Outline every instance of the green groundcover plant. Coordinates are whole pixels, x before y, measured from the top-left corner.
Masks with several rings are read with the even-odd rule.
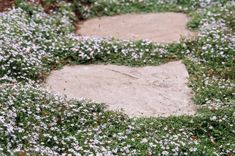
[[[0,155],[233,155],[235,151],[235,65],[234,2],[223,0],[219,1],[207,0],[145,0],[125,0],[119,1],[115,0],[109,1],[104,0],[92,1],[44,1],[48,3],[56,3],[57,9],[51,11],[49,15],[38,5],[18,0],[15,8],[0,14],[0,151]],[[194,91],[194,101],[199,107],[197,114],[193,116],[182,116],[162,118],[130,118],[121,112],[107,111],[104,105],[87,101],[70,100],[44,90],[41,84],[51,70],[61,67],[66,64],[110,63],[115,64],[133,66],[158,65],[173,60],[183,60],[187,67],[190,77],[189,85]],[[95,38],[78,36],[73,33],[74,29],[75,14],[77,10],[83,19],[97,16],[136,12],[178,11],[187,13],[192,17],[188,24],[189,29],[197,30],[198,36],[189,40],[184,39],[179,43],[174,43],[162,45],[145,40],[137,41],[124,41],[111,38]]]

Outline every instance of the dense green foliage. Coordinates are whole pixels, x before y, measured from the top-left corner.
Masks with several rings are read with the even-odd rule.
[[[0,140],[0,155],[23,155],[108,155],[233,155],[235,151],[235,121],[235,94],[235,67],[234,4],[224,0],[216,3],[209,3],[209,1],[186,0],[168,1],[155,0],[139,1],[135,0],[111,1],[100,0],[96,1],[75,1],[71,3],[57,2],[58,9],[47,15],[40,6],[30,4],[20,0],[16,2],[18,7],[0,15]],[[71,100],[49,93],[43,89],[40,83],[52,69],[58,68],[66,64],[112,63],[133,66],[155,65],[177,59],[182,59],[186,65],[190,75],[190,85],[194,92],[194,100],[200,107],[196,116],[183,116],[163,118],[130,118],[122,113],[107,111],[104,105],[80,101]],[[161,45],[147,41],[123,41],[115,39],[80,37],[72,33],[74,28],[72,23],[75,19],[73,9],[83,8],[80,12],[83,19],[95,16],[134,12],[183,11],[191,14],[192,20],[187,24],[190,28],[198,30],[198,36],[190,40],[183,40],[179,43]],[[57,1],[44,1],[49,4]]]

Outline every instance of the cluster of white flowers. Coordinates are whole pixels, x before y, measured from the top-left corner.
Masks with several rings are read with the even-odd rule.
[[[31,73],[32,75],[37,74],[43,68],[41,60],[45,57],[51,57],[47,53],[34,44],[34,42],[32,39],[32,30],[28,30],[34,28],[33,22],[30,27],[28,26],[27,15],[22,9],[18,9],[16,10],[12,10],[9,12],[3,14],[0,18],[0,39],[1,37],[0,46],[0,53],[1,75],[1,80],[8,80],[16,78],[19,79],[26,79]],[[17,35],[21,33],[23,35]]]
[[[17,9],[12,9],[11,11],[3,13],[0,17],[0,39],[0,63],[1,67],[0,76],[0,81],[9,81],[24,80],[28,81],[31,79],[35,79],[39,76],[42,71],[47,70],[42,62],[49,62],[53,59],[51,54],[55,51],[62,51],[68,47],[63,46],[64,41],[62,41],[64,33],[70,32],[68,28],[71,28],[71,21],[68,17],[61,15],[63,20],[58,19],[57,14],[50,16],[45,13],[41,11],[35,11],[33,15],[31,16],[25,11],[19,8]]]
[[[235,34],[226,33],[224,32],[229,31],[224,21],[222,20],[215,20],[213,17],[212,19],[208,19],[201,25],[200,30],[201,30],[199,36],[199,42],[203,44],[200,50],[201,50],[199,58],[200,58],[200,61],[215,64],[215,63],[219,63],[219,65],[227,65],[227,63],[231,63],[233,61],[233,57],[235,46],[234,42],[235,38]]]
[[[215,13],[205,10],[205,18],[201,22],[197,39],[196,40],[196,44],[199,46],[193,46],[185,51],[185,55],[188,55],[191,60],[198,64],[205,65],[211,67],[203,71],[205,72],[202,76],[202,84],[199,88],[197,85],[197,91],[204,92],[204,95],[202,94],[199,96],[205,96],[207,94],[211,95],[215,94],[213,98],[205,98],[206,105],[213,105],[217,107],[222,106],[233,106],[235,102],[233,98],[228,99],[229,95],[231,98],[235,94],[231,93],[235,85],[233,73],[235,64],[234,56],[235,52],[235,42],[234,44],[235,36],[233,32],[232,34],[232,29],[229,25],[228,21],[226,21],[226,18],[233,17],[233,12],[229,11],[226,7],[220,7],[218,11]],[[212,75],[216,72],[220,74]],[[220,101],[223,99],[224,102]],[[227,104],[223,103],[226,101]]]
[[[95,12],[90,11],[87,15],[88,18],[91,15],[96,14],[96,9],[98,9],[98,11],[101,11],[101,7],[103,12],[104,10],[104,14],[113,14],[113,11],[117,13],[122,13],[121,8],[123,8],[131,6],[150,6],[154,8],[163,7],[169,8],[172,7],[177,10],[186,11],[193,9],[202,8],[202,9],[206,8],[210,6],[216,5],[220,5],[221,2],[219,2],[216,0],[189,0],[185,1],[173,0],[98,0],[97,2],[96,0],[92,6],[94,10],[93,11]]]
[[[135,61],[139,61],[140,60],[144,62],[153,63],[154,63],[154,58],[159,58],[157,57],[164,58],[169,56],[171,55],[167,53],[166,46],[153,43],[149,41],[125,41],[117,40],[110,38],[99,38],[79,36],[70,33],[69,38],[77,40],[77,44],[72,48],[71,49],[70,55],[77,61],[85,61],[90,60],[103,59],[106,57],[114,55],[118,55],[121,57]],[[112,57],[108,58],[111,59]]]
[[[225,103],[220,99],[227,100],[226,90],[232,90],[235,86],[232,79],[224,79],[214,76],[203,75],[202,86],[196,86],[198,90],[205,90],[209,88],[208,92],[218,89],[218,98],[206,100],[206,107],[216,105],[220,111],[208,115],[199,114],[195,117],[184,117],[164,119],[157,118],[153,119],[132,119],[120,113],[106,111],[104,105],[82,101],[68,100],[64,97],[48,93],[36,81],[42,72],[51,69],[47,64],[56,63],[61,60],[70,58],[77,63],[81,63],[89,61],[102,61],[115,63],[116,59],[122,59],[118,64],[129,60],[133,64],[137,62],[152,64],[156,65],[159,61],[177,56],[170,51],[168,45],[160,45],[146,41],[122,41],[113,39],[80,37],[70,33],[71,21],[66,14],[53,13],[49,15],[37,10],[31,15],[21,9],[14,9],[0,15],[0,122],[0,153],[8,155],[25,155],[29,154],[42,155],[134,155],[204,155],[208,154],[221,155],[227,155],[235,152],[235,146],[230,137],[235,135],[235,114],[229,109],[225,112],[221,108]],[[209,13],[201,24],[197,41],[201,45],[189,50],[188,45],[183,45],[186,51],[181,53],[196,63],[212,66],[217,63],[218,67],[231,67],[234,53],[234,37],[231,33],[226,20],[213,13]],[[228,106],[232,106],[234,102],[230,97]],[[208,144],[216,144],[216,149]],[[21,81],[28,82],[22,85]]]
[[[207,120],[203,119],[199,122],[196,120],[191,122],[191,124],[200,124],[205,122],[206,126],[200,127],[182,127],[179,129],[172,128],[173,125],[166,125],[158,121],[157,123],[152,122],[148,123],[141,122],[137,119],[129,119],[121,114],[117,114],[105,111],[103,106],[99,104],[91,104],[85,101],[67,101],[65,98],[51,94],[44,90],[39,86],[25,85],[19,84],[7,84],[1,86],[0,95],[0,135],[1,137],[0,152],[13,155],[21,152],[27,154],[33,153],[43,155],[109,155],[139,155],[143,154],[142,150],[154,155],[158,154],[167,155],[171,154],[175,155],[179,155],[201,154],[206,154],[209,150],[205,147],[201,147],[202,140],[196,136],[193,129],[198,128],[206,131],[208,130],[213,131],[214,127],[221,125],[219,124],[228,125],[233,130],[235,126],[233,122],[235,116],[223,115],[217,115],[209,116]],[[227,147],[222,145],[216,153],[223,154],[233,152],[231,147],[235,147],[235,143]]]
[[[225,8],[227,7],[221,7],[219,12],[217,13],[213,13],[210,11],[206,11],[206,18],[202,19],[199,30],[198,39],[197,41],[200,45],[199,49],[191,49],[190,53],[192,54],[191,57],[195,58],[195,60],[209,64],[215,65],[217,62],[219,66],[220,65],[226,66],[227,65],[231,66],[231,64],[233,60],[235,45],[234,43],[235,37],[234,33],[230,33],[232,30],[228,27],[226,22],[227,22],[224,18],[229,17],[233,17],[233,13],[230,11]]]

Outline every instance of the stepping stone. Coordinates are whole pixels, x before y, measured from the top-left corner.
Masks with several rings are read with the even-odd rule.
[[[157,66],[134,67],[111,65],[86,65],[66,66],[60,70],[52,71],[46,82],[46,87],[51,91],[55,93],[65,95],[71,98],[79,99],[84,98],[107,104],[109,110],[119,111],[123,111],[130,116],[135,117],[143,117],[141,116],[151,117],[178,115],[193,115],[196,111],[196,107],[192,101],[192,90],[187,86],[188,80],[188,73],[184,64],[180,60]]]
[[[179,41],[182,36],[187,38],[195,35],[194,33],[189,31],[187,28],[188,19],[186,14],[178,13],[166,12],[168,13],[160,13],[138,14],[128,14],[116,16],[96,18],[88,20],[82,23],[78,24],[77,33],[83,36],[102,37],[113,37],[118,39],[129,40],[138,40],[142,39],[160,43],[164,43],[175,42]]]

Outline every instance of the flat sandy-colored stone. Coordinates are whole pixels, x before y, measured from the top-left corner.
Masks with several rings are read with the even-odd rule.
[[[96,18],[88,20],[78,26],[77,33],[84,36],[101,37],[112,37],[120,39],[129,40],[135,40],[146,39],[154,42],[163,43],[175,42],[180,40],[181,36],[188,37],[194,34],[188,30],[186,26],[188,21],[187,15],[180,13],[173,13],[169,12],[167,13],[160,13],[138,14],[128,14],[116,16]]]
[[[70,98],[78,98],[76,99],[85,98],[95,100],[95,101],[105,103],[110,110],[119,110],[123,109],[124,112],[131,116],[159,116],[182,115],[189,115],[195,113],[196,109],[191,100],[191,90],[187,85],[188,74],[184,65],[180,61],[171,62],[158,66],[136,67],[132,67],[112,65],[88,65],[66,66],[62,70],[53,71],[46,81],[46,85],[49,90],[56,93],[66,95]]]

